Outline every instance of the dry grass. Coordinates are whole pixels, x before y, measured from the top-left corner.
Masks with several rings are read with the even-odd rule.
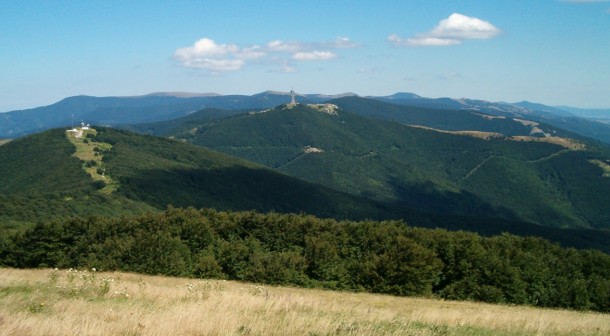
[[[443,133],[473,137],[488,140],[495,138],[504,138],[508,140],[515,141],[544,142],[559,145],[567,149],[574,150],[582,150],[586,148],[585,145],[575,140],[569,138],[555,137],[551,136],[545,137],[523,136],[516,136],[506,137],[500,133],[477,131],[447,131],[419,125],[408,125],[408,126],[430,130]]]
[[[11,141],[10,139],[0,139],[0,146],[5,144]]]
[[[456,302],[355,293],[276,287],[266,287],[243,283],[212,280],[201,280],[145,276],[135,274],[40,270],[0,269],[0,335],[438,335],[610,335],[610,315],[482,304],[466,302]]]
[[[554,144],[559,145],[567,149],[574,150],[581,150],[585,149],[585,145],[575,140],[569,138],[555,137],[543,137],[521,136],[514,136],[509,138],[510,140],[519,141],[542,142]]]
[[[505,136],[501,134],[493,132],[475,131],[452,131],[442,130],[425,126],[417,125],[409,125],[407,126],[418,128],[435,131],[441,133],[468,136],[488,140],[494,138],[501,138]]]

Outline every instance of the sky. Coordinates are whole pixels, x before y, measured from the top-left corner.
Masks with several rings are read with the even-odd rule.
[[[0,0],[0,112],[49,105],[71,95],[134,96],[157,92],[186,92],[232,94],[254,94],[268,90],[331,94],[351,92],[364,96],[411,92],[426,97],[468,98],[507,102],[530,101],[556,106],[561,105],[585,108],[610,108],[610,1],[598,0],[476,0],[345,1],[341,0],[273,1],[136,1],[59,1]]]

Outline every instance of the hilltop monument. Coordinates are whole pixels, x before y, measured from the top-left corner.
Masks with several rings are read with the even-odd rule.
[[[290,92],[291,96],[291,101],[289,105],[291,106],[295,106],[297,104],[296,101],[295,97],[295,93],[293,89],[292,88]]]

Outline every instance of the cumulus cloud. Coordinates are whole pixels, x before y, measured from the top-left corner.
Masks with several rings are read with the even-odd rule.
[[[309,52],[298,52],[293,54],[292,57],[293,59],[301,61],[302,61],[325,60],[330,59],[337,57],[337,55],[332,52],[328,51],[313,51]]]
[[[266,55],[258,46],[245,48],[241,48],[233,44],[218,44],[210,38],[203,38],[195,42],[193,46],[176,49],[173,55],[173,59],[186,67],[201,68],[213,71],[231,71],[238,70],[243,67],[246,59],[260,58]]]
[[[306,48],[306,46],[304,43],[292,41],[293,42],[286,42],[279,40],[275,40],[267,43],[267,47],[270,51],[281,52],[287,52],[292,53],[297,52]]]
[[[239,56],[242,59],[253,59],[265,57],[267,53],[259,46],[255,45],[250,47],[245,48],[240,51]]]
[[[306,51],[310,51],[325,49],[340,49],[355,48],[360,47],[360,44],[352,41],[346,37],[337,37],[334,41],[326,42],[316,42],[310,43],[295,41],[283,42],[285,41],[277,40],[271,41],[267,43],[267,47],[270,51],[295,53],[300,52]]]
[[[335,41],[330,44],[331,49],[332,48],[357,48],[361,46],[360,44],[352,41],[349,38],[345,37],[337,37]]]
[[[414,38],[410,38],[404,39],[395,34],[388,37],[388,41],[396,45],[417,46],[445,46],[457,44],[461,43],[461,41],[457,39],[446,38],[432,37],[426,37],[422,36]]]
[[[460,44],[465,40],[476,39],[489,39],[498,35],[502,32],[491,23],[477,18],[467,16],[457,13],[453,13],[447,18],[440,21],[431,31],[408,38],[403,38],[395,34],[388,36],[388,41],[397,46],[444,46]]]
[[[274,40],[270,41],[263,46],[256,45],[241,47],[234,44],[220,44],[209,38],[203,38],[197,41],[191,46],[177,49],[174,53],[172,58],[181,65],[187,67],[206,69],[213,73],[238,70],[253,60],[260,59],[260,63],[268,63],[281,64],[280,70],[271,70],[287,73],[296,71],[294,67],[286,65],[288,60],[297,61],[320,61],[336,58],[337,54],[331,50],[340,49],[355,48],[361,46],[346,37],[339,37],[335,40],[328,42],[318,42],[308,43],[297,41],[288,41]]]

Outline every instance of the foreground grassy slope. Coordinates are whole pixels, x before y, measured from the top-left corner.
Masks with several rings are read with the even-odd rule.
[[[60,270],[17,270],[0,268],[0,335],[203,335],[431,335],[596,335],[610,334],[610,315],[534,308],[412,298],[402,298],[379,295],[264,286],[241,282],[144,276],[130,273],[102,273]]]

